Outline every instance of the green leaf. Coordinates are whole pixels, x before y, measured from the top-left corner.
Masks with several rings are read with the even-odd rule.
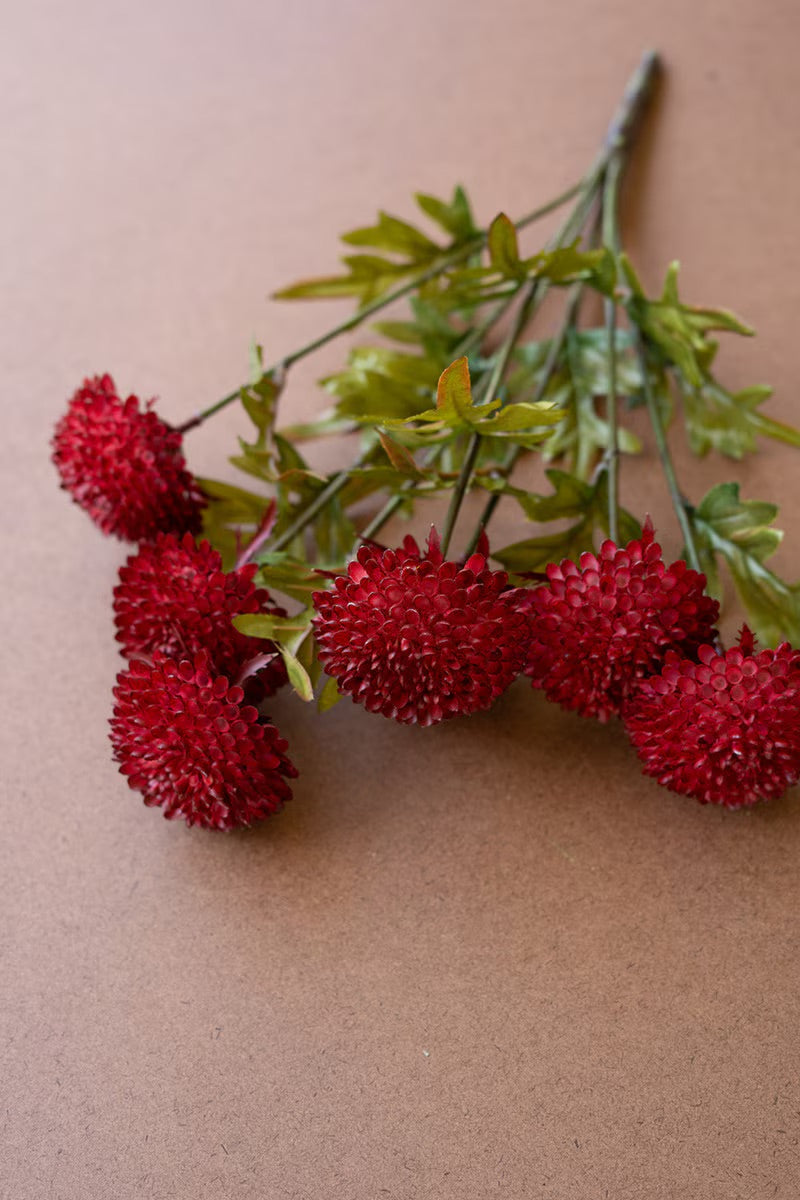
[[[757,437],[767,436],[790,445],[800,446],[800,432],[788,425],[772,420],[759,411],[759,407],[773,392],[768,386],[754,386],[731,394],[712,378],[706,378],[700,387],[693,387],[678,371],[677,376],[683,401],[689,443],[693,453],[702,456],[713,450],[737,460],[757,449]]]
[[[305,563],[294,559],[287,552],[274,552],[264,549],[255,553],[254,559],[260,566],[257,578],[259,585],[267,587],[270,591],[277,592],[308,605],[313,592],[322,590],[324,585],[320,575]]]
[[[470,411],[472,407],[472,394],[468,359],[462,356],[443,371],[438,379],[436,398],[436,409],[441,418],[446,420],[454,417],[465,423],[470,424]]]
[[[564,417],[543,448],[544,457],[550,462],[567,456],[573,473],[583,479],[590,477],[599,458],[610,446],[611,435],[607,420],[598,413],[595,389],[598,383],[597,365],[590,354],[586,354],[586,344],[576,330],[570,330],[565,341],[564,355],[546,394],[564,413]],[[622,426],[618,426],[617,447],[624,453],[638,453],[642,447],[637,437]],[[607,384],[607,374],[601,381]]]
[[[567,528],[517,542],[498,551],[492,551],[492,555],[509,573],[522,574],[532,571],[539,571],[549,563],[559,562],[566,558],[577,560],[583,552],[593,550],[593,530],[589,521],[583,520]]]
[[[257,381],[242,389],[240,393],[242,405],[256,428],[258,436],[257,445],[265,445],[274,423],[281,388],[272,375],[264,374]]]
[[[763,563],[778,547],[783,534],[770,526],[777,514],[777,506],[767,502],[740,500],[738,483],[723,483],[711,489],[690,515],[702,569],[713,582],[717,579],[717,555],[725,561],[757,636],[771,645],[785,638],[795,642],[800,638],[800,587],[785,583]]]
[[[580,249],[578,240],[569,245],[558,247],[551,251],[543,251],[525,260],[523,265],[529,275],[547,279],[554,284],[561,285],[584,279],[603,294],[611,294],[616,280],[616,269],[613,254],[606,248],[585,251]]]
[[[399,254],[407,255],[415,261],[425,260],[435,256],[441,252],[441,247],[426,235],[409,223],[380,210],[376,225],[363,227],[342,235],[342,241],[349,245],[366,246]]]
[[[297,695],[305,702],[311,702],[314,698],[314,688],[308,672],[296,656],[284,646],[280,646],[280,651],[287,670],[288,681]]]
[[[516,230],[513,224],[506,214],[501,212],[494,219],[489,227],[487,238],[487,245],[491,266],[503,276],[512,278],[525,279],[526,271],[520,260]]]
[[[269,614],[241,614],[233,617],[233,625],[240,632],[246,635],[273,641],[280,645],[291,645],[293,639],[299,635],[305,636],[309,628],[313,609],[308,609],[292,617],[281,617]]]
[[[608,498],[607,475],[604,470],[593,485],[566,472],[552,468],[545,473],[554,490],[548,497],[509,488],[505,489],[519,502],[529,519],[541,522],[567,520],[575,522],[560,530],[519,541],[491,555],[514,574],[540,570],[546,564],[568,558],[576,560],[582,552],[593,550],[596,530],[608,534]],[[641,527],[634,517],[621,507],[618,512],[619,540],[621,545],[641,536]]]
[[[320,693],[317,703],[318,711],[323,713],[329,710],[342,699],[344,698],[344,694],[339,691],[337,681],[332,677],[328,677]]]
[[[693,387],[701,387],[707,375],[716,350],[716,344],[705,336],[712,329],[751,335],[753,330],[728,311],[687,306],[679,300],[677,285],[678,263],[673,263],[669,268],[661,297],[657,300],[648,300],[628,260],[622,255],[620,261],[631,292],[626,302],[626,308],[631,321],[640,327],[651,345],[657,348],[666,362],[677,366]]]
[[[406,448],[391,438],[386,432],[378,430],[378,436],[381,444],[393,468],[411,478],[421,478],[422,475],[413,457]]]
[[[441,226],[453,239],[455,243],[461,243],[474,237],[478,231],[474,224],[467,194],[461,186],[456,186],[452,199],[449,204],[429,194],[416,192],[415,197],[417,203],[424,213]]]

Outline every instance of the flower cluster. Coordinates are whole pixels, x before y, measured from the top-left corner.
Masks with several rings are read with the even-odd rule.
[[[291,794],[285,779],[296,775],[276,728],[259,714],[255,704],[286,682],[285,666],[276,645],[239,634],[230,621],[239,613],[283,614],[265,590],[254,586],[255,566],[250,563],[226,574],[219,554],[204,541],[198,545],[188,532],[180,540],[173,534],[160,534],[153,543],[143,544],[122,568],[113,599],[119,642],[132,665],[118,677],[112,731],[114,754],[131,787],[142,792],[146,805],[162,805],[166,818],[183,817],[188,824],[223,830],[252,824],[278,810]]]
[[[641,537],[622,548],[607,539],[597,556],[586,552],[577,564],[568,560],[547,566],[548,585],[530,591],[531,643],[526,671],[534,686],[565,708],[605,721],[612,715],[618,715],[640,681],[660,669],[668,650],[678,650],[691,657],[703,643],[714,641],[719,604],[704,594],[705,577],[679,561],[666,566],[648,519]]]
[[[232,617],[239,614],[263,613],[285,617],[285,611],[274,604],[267,590],[255,587],[256,564],[247,564],[226,574],[223,569],[221,557],[205,540],[197,544],[191,535],[158,534],[154,542],[142,545],[120,570],[119,583],[114,591],[114,609],[118,640],[126,657],[149,657],[158,652],[173,658],[190,657],[205,649],[217,671],[233,680],[245,664],[260,659],[264,664],[255,674],[248,676],[248,683],[257,679],[264,695],[271,695],[287,680],[283,661],[274,643],[245,636],[233,627]]]
[[[104,532],[141,544],[123,567],[113,596],[117,638],[130,665],[118,675],[111,729],[114,756],[131,787],[141,792],[147,805],[162,807],[165,816],[219,831],[248,826],[279,810],[291,795],[287,780],[297,775],[278,730],[254,705],[286,682],[286,668],[276,644],[242,635],[231,623],[236,614],[286,615],[255,582],[256,565],[247,564],[225,573],[220,554],[205,541],[196,542],[205,499],[181,456],[181,436],[134,396],[122,402],[109,375],[87,380],[74,395],[54,434],[54,460],[64,486]]]
[[[111,378],[108,374],[85,380],[70,401],[66,413],[57,424],[53,440],[53,459],[64,487],[104,533],[134,542],[154,537],[158,532],[199,532],[205,499],[193,476],[186,470],[182,449],[182,435],[159,418],[152,408],[152,401],[143,407],[134,394],[122,401]]]
[[[397,551],[365,546],[330,591],[314,594],[320,660],[344,692],[370,711],[422,726],[489,707],[522,670],[550,701],[602,721],[620,715],[646,772],[672,790],[733,809],[779,795],[800,778],[800,653],[786,645],[757,653],[747,630],[736,648],[723,652],[717,632],[718,603],[704,593],[706,578],[680,561],[666,565],[649,520],[640,537],[621,548],[608,539],[598,554],[584,553],[579,563],[550,564],[545,584],[526,590],[509,587],[506,573],[488,570],[485,557],[477,553],[464,564],[444,561],[434,535],[424,556],[411,537]]]
[[[475,553],[463,565],[444,560],[436,533],[432,530],[425,555],[410,536],[397,551],[364,544],[344,575],[337,578],[331,591],[314,593],[314,625],[321,663],[343,691],[369,711],[424,726],[487,709],[518,675],[525,662],[528,623],[518,608],[518,591],[509,587],[506,572],[488,570],[485,554]]]
[[[273,725],[260,718],[256,707],[246,704],[243,689],[211,671],[208,656],[202,652],[190,660],[175,661],[157,652],[151,665],[137,659],[119,675],[114,693],[116,701],[110,730],[115,756],[131,787],[142,792],[146,806],[161,806],[166,818],[182,817],[189,824],[222,831],[249,825],[278,811],[292,795],[286,780],[298,774],[286,754],[287,745]]]
[[[759,651],[745,626],[735,647],[724,650],[716,628],[720,607],[706,592],[706,578],[680,561],[666,564],[649,518],[640,536],[622,547],[607,539],[598,552],[552,564],[532,586],[512,586],[506,571],[490,569],[486,535],[465,562],[446,558],[434,528],[423,551],[411,536],[395,549],[366,541],[342,573],[329,572],[330,586],[313,592],[308,620],[320,668],[358,705],[401,723],[427,726],[486,710],[522,675],[551,702],[601,723],[619,716],[646,773],[675,792],[734,809],[777,796],[800,779],[800,653],[787,644]],[[283,738],[256,706],[287,681],[287,662],[304,671],[285,646],[241,633],[231,622],[239,614],[279,619],[288,616],[256,582],[257,567],[247,562],[227,572],[217,549],[195,538],[204,501],[180,454],[180,435],[132,397],[121,402],[108,375],[84,382],[55,432],[55,458],[64,484],[104,530],[141,542],[121,570],[113,601],[118,641],[130,664],[118,676],[111,730],[114,756],[131,787],[168,816],[218,831],[247,826],[279,810],[291,794],[288,781],[296,775]]]

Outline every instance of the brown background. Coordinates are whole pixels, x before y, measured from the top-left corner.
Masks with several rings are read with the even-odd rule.
[[[798,421],[799,14],[795,0],[405,2],[108,4],[5,5],[2,103],[3,479],[2,780],[5,797],[0,1194],[10,1200],[412,1198],[552,1197],[561,1200],[753,1200],[800,1195],[798,1004],[798,795],[741,816],[701,808],[642,779],[621,734],[557,712],[519,684],[487,715],[423,732],[396,727],[346,704],[319,720],[287,694],[273,706],[303,773],[286,814],[251,835],[213,836],[166,823],[129,792],[110,761],[105,724],[117,668],[108,597],[125,549],[102,538],[57,490],[45,443],[67,397],[84,374],[111,369],[123,389],[161,395],[161,411],[179,421],[246,375],[248,339],[256,333],[275,357],[326,326],[341,307],[268,305],[265,293],[302,275],[335,267],[337,232],[370,217],[379,204],[407,215],[412,188],[443,192],[462,179],[484,221],[501,208],[517,214],[575,180],[593,153],[626,77],[646,44],[662,48],[669,70],[625,194],[626,241],[652,287],[672,256],[682,258],[688,299],[729,304],[754,321],[761,337],[725,347],[723,377],[733,386],[767,378],[776,385],[775,414]],[[773,446],[741,467],[745,494],[783,502],[782,570],[800,577],[798,457]],[[190,438],[189,459],[198,473],[215,473],[242,420],[232,412]],[[653,511],[672,552],[678,543],[652,459],[632,470],[627,503]],[[341,344],[294,374],[287,402],[293,416],[321,406],[313,380],[341,359]],[[694,495],[730,471],[712,460],[684,472]],[[498,521],[498,538],[516,532],[511,512]]]

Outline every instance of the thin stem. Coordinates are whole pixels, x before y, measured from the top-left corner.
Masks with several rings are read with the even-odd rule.
[[[608,384],[606,400],[609,442],[606,454],[606,462],[608,497],[608,530],[610,539],[617,543],[619,518],[619,457],[617,381],[617,311],[616,298],[612,296],[604,299],[605,326],[608,340]],[[618,194],[623,162],[622,153],[617,153],[611,159],[604,179],[602,205],[602,243],[616,258],[619,248]]]
[[[655,52],[646,52],[630,79],[619,106],[610,124],[602,146],[593,164],[582,180],[545,204],[526,214],[515,222],[517,229],[522,229],[560,207],[576,196],[593,191],[614,154],[629,144],[636,123],[647,101],[659,68],[659,61]],[[351,331],[372,315],[405,296],[483,246],[488,236],[488,230],[484,230],[458,248],[442,255],[434,264],[391,291],[384,294],[361,308],[354,314],[268,368],[264,374],[276,372],[299,361],[344,333]],[[236,389],[177,427],[179,432],[186,432],[238,399],[241,389]]]
[[[348,469],[335,474],[323,489],[305,509],[301,511],[295,519],[287,528],[273,543],[270,548],[272,552],[284,549],[297,536],[304,530],[307,526],[347,484],[350,474]],[[364,455],[356,462],[356,469],[364,464]]]
[[[574,324],[581,297],[585,286],[581,281],[571,286],[564,316],[560,327],[550,346],[537,387],[530,403],[536,404],[542,400],[558,365],[569,331]],[[466,555],[473,553],[482,533],[488,525],[501,499],[501,493],[494,493],[489,497],[467,548]],[[507,479],[524,451],[523,447],[516,445],[502,471],[502,476]]]
[[[660,63],[657,53],[650,51],[645,53],[628,83],[619,106],[609,126],[602,146],[585,179],[585,185],[580,202],[551,245],[567,239],[571,230],[570,222],[579,217],[581,229],[598,184],[603,181],[604,192],[603,217],[607,208],[606,197],[611,201],[611,210],[616,220],[616,203],[619,178],[629,152],[636,126],[650,96],[660,69]],[[541,401],[556,368],[569,330],[574,322],[583,286],[576,283],[571,291],[563,323],[551,347],[533,402]],[[502,494],[496,493],[489,498],[466,552],[471,553],[498,506]],[[609,526],[618,524],[617,478],[609,489],[611,510],[609,514]],[[508,478],[522,453],[522,447],[516,446],[504,469],[503,475]],[[616,353],[616,313],[614,313],[613,347]],[[614,356],[614,392],[616,396],[616,360]],[[615,445],[618,437],[615,422],[613,436]],[[616,419],[616,402],[610,404]],[[616,468],[617,454],[612,454]],[[619,239],[616,233],[614,243]]]
[[[688,511],[688,503],[679,486],[660,411],[650,383],[646,350],[640,331],[634,326],[632,331],[635,350],[642,377],[642,388],[655,439],[657,450],[665,477],[672,502],[684,539],[689,565],[697,571],[701,570]]]
[[[266,369],[264,375],[283,371],[345,333],[356,328],[371,316],[435,278],[448,268],[468,257],[484,245],[489,231],[484,230],[457,248],[440,256],[433,265],[416,274],[393,290],[387,292],[360,308],[352,315]],[[560,207],[582,191],[586,184],[584,180],[566,190],[552,200],[525,215],[516,222],[517,228],[524,228]],[[176,428],[183,433],[197,426],[238,399],[242,389],[236,389]]]
[[[495,357],[491,373],[487,379],[483,393],[485,399],[490,400],[498,388],[505,372],[512,352],[537,302],[540,281],[534,280],[524,285],[521,303],[510,329]],[[446,516],[441,543],[441,553],[446,557],[459,511],[471,480],[481,443],[481,434],[475,431],[471,436]]]
[[[344,487],[349,477],[349,470],[345,469],[333,475],[326,486],[308,506],[300,512],[292,523],[279,537],[271,547],[272,552],[281,550],[303,531],[324,508]],[[466,335],[456,349],[456,357],[460,357],[468,353],[482,342],[484,337],[509,306],[513,297],[501,302],[481,325]],[[397,504],[386,514],[383,509],[367,528],[375,533],[402,502],[402,498],[398,498]],[[365,465],[368,455],[363,453],[354,465],[356,469]],[[373,533],[364,531],[361,536],[362,540],[368,538]]]

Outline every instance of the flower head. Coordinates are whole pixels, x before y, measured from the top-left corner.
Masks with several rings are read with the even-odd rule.
[[[642,683],[636,696],[627,705],[624,716],[627,731],[647,773],[675,792],[709,803],[738,808],[779,796],[800,779],[800,652],[785,643],[776,649],[755,650],[752,636],[745,627],[737,646],[724,653],[709,645],[699,648],[699,663],[670,653],[661,674]]]
[[[413,538],[406,538],[401,549],[383,550],[372,544],[363,545],[345,575],[336,579],[331,591],[314,593],[314,626],[321,661],[327,673],[336,678],[340,689],[369,710],[405,723],[429,724],[488,708],[516,677],[525,661],[528,635],[527,619],[517,611],[517,591],[508,588],[506,572],[488,570],[484,554],[473,554],[463,565],[444,559],[433,531],[424,555]]]
[[[692,656],[700,645],[714,640],[719,603],[704,594],[705,577],[678,561],[666,567],[649,520],[641,537],[622,548],[607,539],[598,555],[583,553],[578,565],[568,560],[547,567],[548,583],[527,593],[532,635],[527,670],[534,687],[543,689],[548,698],[567,708],[604,721],[618,712],[641,678],[659,671],[670,648]]]
[[[234,679],[245,662],[273,651],[275,655],[258,673],[265,694],[270,695],[287,680],[283,661],[272,642],[243,635],[231,623],[236,614],[263,613],[286,616],[285,612],[273,604],[267,590],[256,588],[253,578],[258,568],[252,563],[227,573],[223,571],[221,556],[205,540],[197,544],[189,533],[180,538],[173,534],[159,534],[154,542],[143,544],[120,570],[120,581],[114,591],[114,607],[118,638],[126,657],[151,656],[158,651],[171,658],[190,657],[202,650],[207,651],[214,670]]]
[[[53,440],[53,459],[64,487],[104,532],[132,542],[147,539],[161,531],[198,532],[205,499],[191,474],[187,471],[181,450],[182,434],[165,423],[151,410],[152,401],[142,408],[136,396],[121,400],[109,375],[86,380],[69,402],[67,413],[58,421]]]
[[[146,806],[161,806],[167,819],[182,817],[189,824],[222,831],[248,826],[280,810],[292,794],[286,780],[298,774],[286,754],[287,746],[275,727],[252,706],[244,703],[244,692],[225,677],[212,675],[205,653],[180,662],[156,654],[153,665],[137,660],[118,675],[111,732],[114,755],[131,788],[142,792]]]

